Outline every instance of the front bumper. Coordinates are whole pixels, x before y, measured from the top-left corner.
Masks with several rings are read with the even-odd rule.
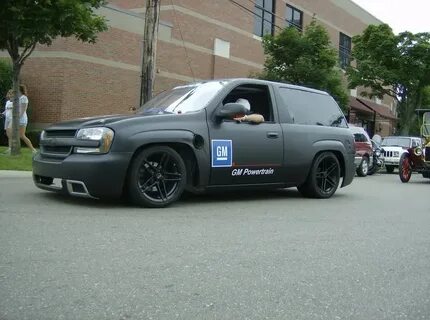
[[[393,158],[395,157],[384,157],[383,160],[385,165],[392,166],[398,166],[400,161],[400,157],[396,158],[398,157]]]
[[[44,157],[38,153],[33,159],[33,179],[36,186],[42,189],[69,194],[76,196],[99,198],[113,197],[118,198],[122,193],[129,163],[132,155],[131,153],[110,153],[101,155],[73,154],[62,160],[55,160]],[[54,178],[60,180],[60,184],[52,184]]]

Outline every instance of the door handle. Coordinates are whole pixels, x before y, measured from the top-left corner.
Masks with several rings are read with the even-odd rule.
[[[277,132],[267,132],[267,137],[270,138],[274,139],[279,137],[279,133]]]

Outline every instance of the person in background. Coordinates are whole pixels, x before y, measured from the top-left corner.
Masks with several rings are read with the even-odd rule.
[[[31,142],[25,134],[26,133],[26,129],[28,122],[27,110],[29,101],[27,95],[27,90],[25,85],[21,84],[19,87],[19,133],[21,140],[23,140],[26,145],[30,148],[34,155],[37,151],[33,146]],[[9,125],[8,130],[12,131],[12,120]],[[11,140],[9,137],[9,141]]]
[[[260,114],[258,114],[254,113],[256,114],[251,114],[240,115],[233,118],[235,120],[239,122],[248,122],[257,124],[260,123],[264,122],[264,117]],[[248,114],[249,113],[250,113],[251,109],[249,101],[246,99],[240,98],[236,100],[236,103],[242,104],[246,109]]]
[[[1,114],[5,117],[5,121],[4,128],[6,132],[6,135],[8,139],[8,149],[3,153],[10,153],[11,141],[11,131],[12,115],[13,101],[12,103],[13,95],[13,90],[9,90],[6,95],[7,100],[5,104],[5,109],[3,113]]]

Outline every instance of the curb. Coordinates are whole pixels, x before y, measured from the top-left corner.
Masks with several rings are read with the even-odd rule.
[[[17,178],[32,177],[32,171],[24,171],[6,170],[0,170],[0,178]]]

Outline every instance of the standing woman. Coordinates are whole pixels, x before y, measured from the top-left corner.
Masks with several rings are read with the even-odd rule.
[[[20,84],[22,85],[19,85],[19,119],[19,131],[20,137],[24,142],[32,151],[34,153],[38,152],[37,151],[33,146],[30,140],[25,135],[28,122],[27,110],[28,104],[27,90],[25,86],[25,85]]]
[[[5,115],[5,126],[4,126],[8,140],[8,149],[4,152],[6,153],[10,153],[11,143],[11,131],[12,115],[13,101],[12,103],[13,97],[13,90],[9,90],[6,95],[7,101],[5,106],[5,110],[3,114]]]

